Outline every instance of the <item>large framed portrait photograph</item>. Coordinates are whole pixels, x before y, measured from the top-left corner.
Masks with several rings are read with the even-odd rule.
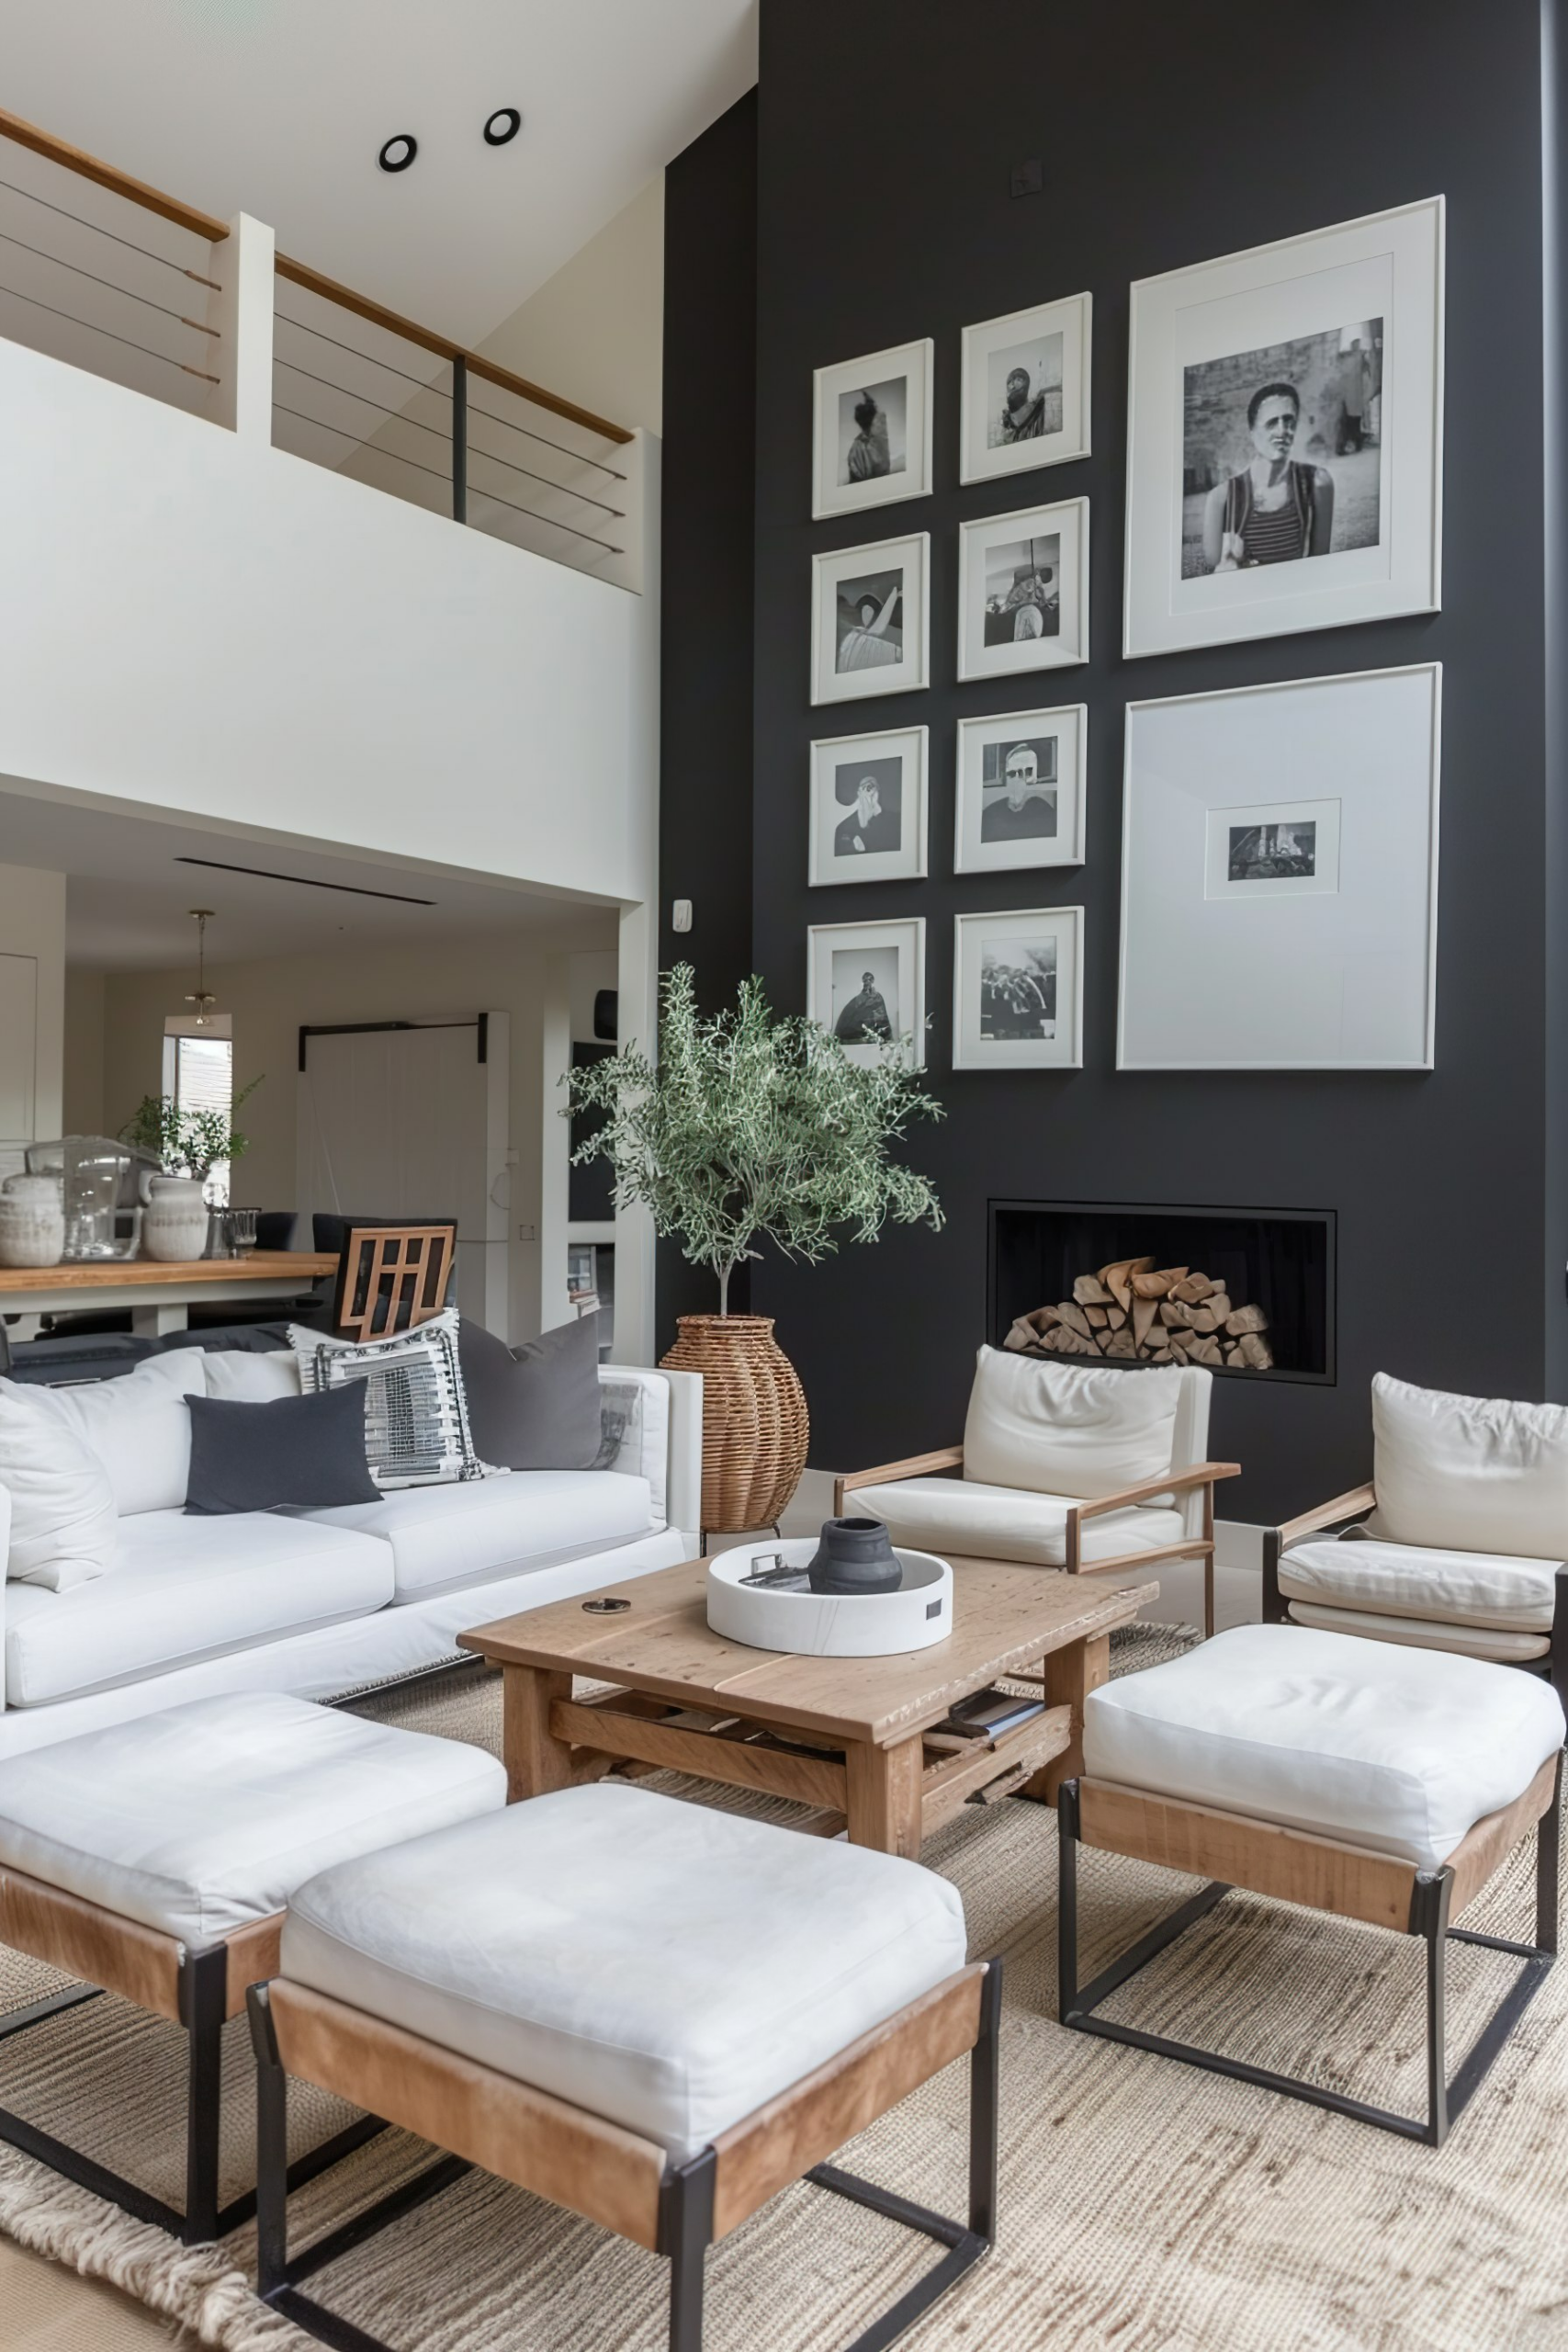
[[[927,800],[928,729],[921,727],[818,741],[811,745],[809,884],[815,886],[924,877],[927,871]]]
[[[853,1060],[870,1066],[893,1055],[918,1068],[925,1056],[924,919],[911,918],[887,922],[813,926],[808,931],[807,1015],[837,1037]]]
[[[1082,1064],[1083,909],[1070,907],[957,916],[954,937],[953,1069],[1075,1069]]]
[[[959,873],[1078,865],[1085,856],[1085,786],[1088,711],[1083,706],[965,719],[958,727],[954,871]]]
[[[931,493],[931,481],[933,343],[924,339],[815,371],[812,516],[821,519]]]
[[[1089,501],[1079,499],[964,523],[961,527],[957,676],[962,680],[998,676],[1088,662]]]
[[[1440,197],[1133,285],[1124,650],[1130,656],[1248,639],[1439,608],[1444,207]]]
[[[966,484],[1089,455],[1091,345],[1091,296],[1087,293],[973,325],[964,330],[960,480]]]
[[[818,554],[813,560],[812,702],[818,705],[927,687],[930,535],[922,533],[848,549]]]
[[[1118,1068],[1148,1069],[1424,1069],[1433,1068],[1441,667],[1428,664],[1130,704],[1126,722]]]

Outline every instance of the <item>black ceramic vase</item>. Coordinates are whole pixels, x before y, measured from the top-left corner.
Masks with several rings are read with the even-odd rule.
[[[807,1568],[810,1589],[816,1593],[837,1596],[861,1596],[888,1593],[900,1589],[903,1572],[894,1552],[886,1526],[880,1521],[865,1518],[833,1518],[823,1523],[819,1545]]]

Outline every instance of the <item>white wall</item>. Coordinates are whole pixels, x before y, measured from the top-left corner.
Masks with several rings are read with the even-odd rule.
[[[0,865],[0,955],[17,960],[7,971],[9,980],[31,985],[6,985],[0,1000],[8,1008],[6,1035],[0,1035],[0,1092],[5,1098],[0,1114],[0,1138],[10,1141],[54,1138],[62,1132],[65,884],[64,875],[26,867]],[[33,1112],[29,1121],[17,1108],[29,1094]],[[27,1129],[26,1134],[6,1132],[15,1123]]]
[[[92,1135],[104,1133],[106,981],[103,972],[68,965],[65,971],[62,1134]]]
[[[657,615],[649,600],[429,514],[344,477],[16,345],[0,341],[0,774],[627,901],[652,895],[657,781]]]
[[[301,1025],[339,1022],[468,1017],[483,1011],[505,1011],[511,1017],[511,1147],[516,1153],[510,1187],[513,1338],[526,1339],[540,1328],[539,1245],[518,1240],[519,1226],[539,1228],[543,1119],[554,1112],[544,1101],[544,1011],[547,966],[559,954],[614,945],[615,918],[581,911],[554,926],[432,944],[419,952],[356,950],[209,967],[209,981],[233,1023],[235,1084],[266,1074],[240,1117],[252,1144],[237,1172],[235,1197],[266,1208],[289,1208],[295,1203],[298,1031]],[[159,1088],[164,1019],[182,1002],[189,970],[109,976],[105,985],[103,1120],[111,1135],[128,1119],[142,1093]],[[309,1235],[296,1234],[296,1246],[309,1247]]]
[[[615,422],[658,434],[662,432],[664,178],[662,173],[477,347],[484,356]]]

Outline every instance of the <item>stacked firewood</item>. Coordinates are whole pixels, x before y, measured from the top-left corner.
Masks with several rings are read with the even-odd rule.
[[[1186,1265],[1157,1270],[1151,1256],[1116,1261],[1076,1279],[1071,1299],[1043,1306],[1015,1321],[1003,1344],[1013,1351],[1171,1363],[1190,1363],[1268,1372],[1275,1361],[1266,1337],[1268,1318],[1255,1304],[1234,1305],[1223,1285]]]

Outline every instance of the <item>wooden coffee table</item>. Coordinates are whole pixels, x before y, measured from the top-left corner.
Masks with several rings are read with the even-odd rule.
[[[705,1563],[698,1559],[466,1632],[460,1645],[504,1669],[504,1756],[513,1801],[596,1779],[616,1763],[642,1770],[668,1770],[811,1804],[824,1815],[808,1826],[883,1850],[916,1858],[923,1838],[978,1792],[1053,1797],[1060,1780],[1080,1771],[1083,1699],[1109,1677],[1109,1634],[1159,1592],[1156,1583],[1122,1590],[1063,1574],[985,1559],[954,1559],[953,1633],[942,1644],[910,1654],[858,1660],[797,1657],[748,1647],[710,1632],[705,1616]],[[956,1702],[999,1678],[1042,1683],[1047,1713],[994,1741],[964,1739],[935,1729]],[[615,1685],[607,1694],[575,1700],[573,1676]],[[609,1613],[591,1605],[607,1599],[627,1604]]]

